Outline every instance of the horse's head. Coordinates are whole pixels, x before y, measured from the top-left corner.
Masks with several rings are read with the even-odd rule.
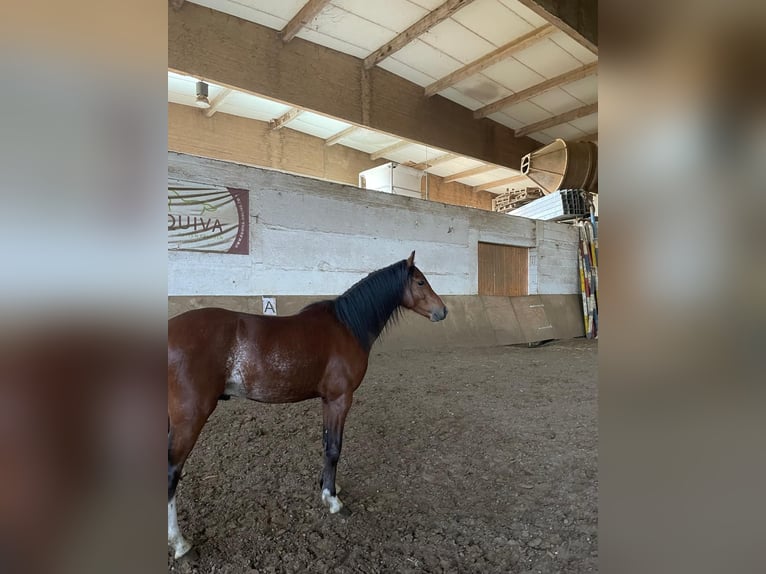
[[[414,258],[415,254],[414,250],[407,260],[408,274],[408,279],[402,297],[402,306],[430,319],[431,321],[435,322],[443,320],[447,315],[447,309],[442,300],[433,290],[423,273],[414,265]]]

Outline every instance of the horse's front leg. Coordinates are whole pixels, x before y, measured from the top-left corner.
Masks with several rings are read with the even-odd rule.
[[[336,513],[340,511],[343,505],[337,496],[335,479],[337,464],[341,453],[343,429],[346,417],[352,402],[352,393],[349,392],[332,400],[323,399],[323,430],[324,466],[320,480],[322,502],[329,507],[330,513]]]

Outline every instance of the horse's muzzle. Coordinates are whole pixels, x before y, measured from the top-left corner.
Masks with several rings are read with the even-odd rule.
[[[432,312],[429,319],[433,322],[437,322],[442,320],[446,318],[448,311],[445,305],[442,309]]]

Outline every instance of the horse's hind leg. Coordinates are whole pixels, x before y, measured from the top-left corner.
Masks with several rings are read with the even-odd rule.
[[[168,467],[168,542],[174,550],[174,557],[178,559],[188,553],[192,546],[183,536],[179,527],[177,517],[175,494],[183,466],[191,451],[205,423],[217,404],[217,394],[212,394],[196,403],[187,396],[184,401],[177,400],[171,391],[169,396]],[[190,405],[194,405],[194,412],[187,412],[184,407]]]
[[[323,399],[323,427],[324,465],[320,483],[322,502],[329,507],[330,513],[336,513],[340,511],[343,505],[338,497],[335,484],[337,464],[341,455],[343,430],[345,419],[352,402],[352,394],[348,393],[333,400]]]

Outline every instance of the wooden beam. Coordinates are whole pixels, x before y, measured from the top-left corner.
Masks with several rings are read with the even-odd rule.
[[[480,108],[474,111],[474,118],[478,119],[486,117],[491,114],[541,94],[549,90],[581,79],[597,72],[597,63],[593,63],[575,69],[535,85]]]
[[[378,67],[369,70],[369,103],[363,117],[361,72],[363,68],[361,59],[297,38],[285,46],[274,29],[212,10],[188,1],[179,12],[168,9],[168,70],[191,76],[204,78],[209,82],[271,99],[337,119],[347,125],[357,125],[429,146],[434,156],[449,152],[517,170],[522,157],[541,146],[530,138],[516,138],[510,128],[488,119],[475,120],[471,110],[445,98],[423,98],[423,87]]]
[[[293,39],[300,30],[314,19],[329,2],[329,0],[308,0],[279,33],[283,42],[286,43]]]
[[[432,159],[419,163],[413,165],[412,168],[420,170],[427,170],[432,167],[455,159],[460,156],[450,153],[446,153]]]
[[[516,130],[516,136],[521,137],[536,132],[541,131],[554,126],[596,113],[598,110],[598,103],[583,106],[544,120],[523,127]]]
[[[598,55],[598,47],[596,43],[594,34],[590,34],[594,39],[587,38],[581,31],[576,29],[559,16],[559,14],[554,13],[553,6],[550,2],[545,2],[549,9],[544,8],[540,0],[517,0],[523,5],[531,10],[593,53]],[[590,28],[597,28],[597,7],[594,14],[589,14],[591,22]],[[569,4],[569,8],[577,10],[581,5],[577,2],[569,2],[562,5],[565,7]],[[596,7],[598,3],[594,3]]]
[[[185,2],[185,0],[170,0],[170,6],[176,11],[181,9]]]
[[[466,78],[476,74],[489,67],[532,45],[556,31],[553,26],[546,24],[498,48],[429,85],[425,89],[425,96],[429,97],[461,81]]]
[[[496,187],[509,184],[520,182],[529,178],[522,174],[501,179],[490,182],[473,187],[473,192],[484,191]]]
[[[227,97],[234,91],[228,88],[224,88],[219,93],[210,103],[210,107],[203,111],[204,115],[207,117],[211,117],[215,114],[217,110]]]
[[[408,146],[411,145],[411,142],[404,140],[395,143],[382,149],[377,151],[370,154],[370,159],[375,160],[385,156],[386,155],[393,152]]]
[[[370,69],[386,58],[399,50],[409,43],[452,15],[462,8],[470,4],[474,0],[447,0],[447,1],[415,23],[390,41],[379,48],[364,59],[364,68]]]
[[[290,122],[294,120],[304,112],[304,110],[297,108],[292,108],[281,116],[275,119],[270,120],[269,125],[272,130],[276,130],[280,129]]]
[[[325,140],[325,145],[330,146],[334,145],[340,141],[340,140],[356,131],[361,128],[353,125],[341,131],[326,139]]]
[[[445,177],[443,178],[443,182],[447,183],[459,180],[465,178],[480,174],[497,169],[500,166],[492,165],[482,165],[477,167],[459,172]]]

